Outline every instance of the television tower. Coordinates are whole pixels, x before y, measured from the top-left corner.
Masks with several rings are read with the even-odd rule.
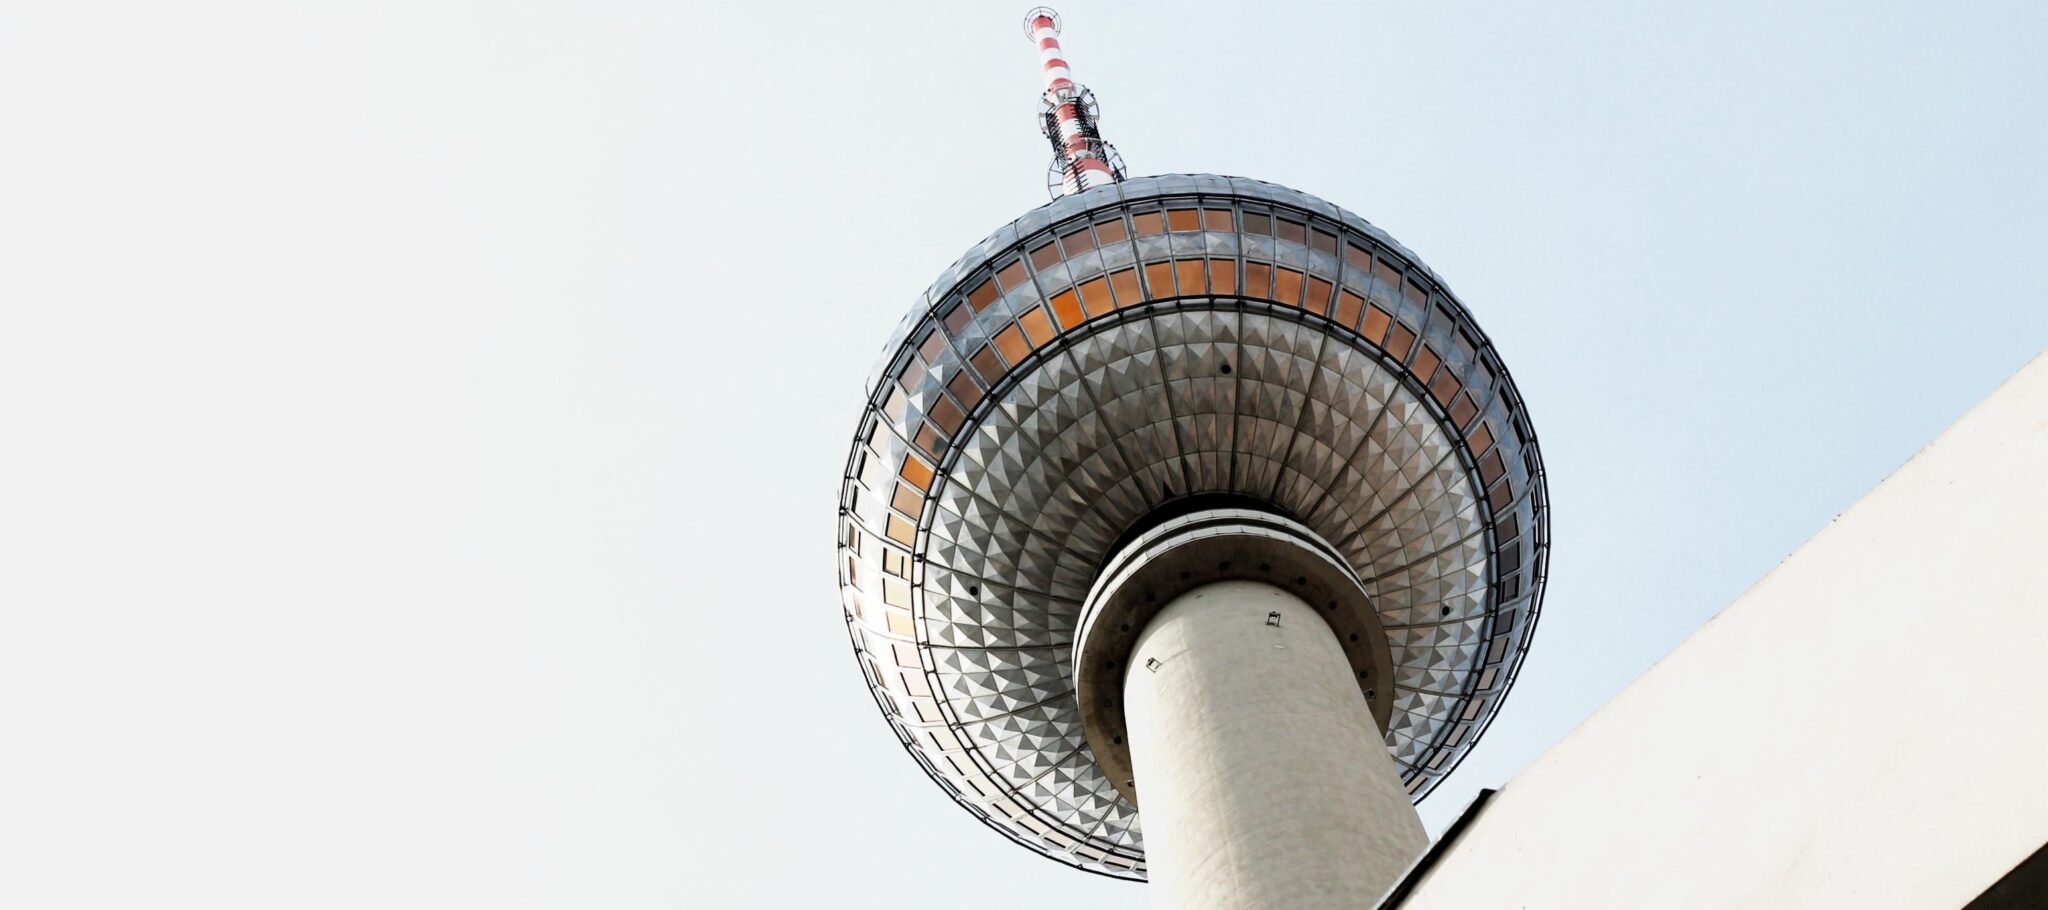
[[[1052,10],[1028,13],[1025,30],[1041,51],[1052,201],[991,234],[940,275],[897,327],[871,377],[842,481],[837,558],[845,620],[863,676],[901,745],[955,800],[998,833],[1058,861],[1117,878],[1148,879],[1159,906],[1361,907],[1373,903],[1427,845],[1413,805],[1446,777],[1487,728],[1515,678],[1540,610],[1548,553],[1548,501],[1535,432],[1498,351],[1441,278],[1383,231],[1338,206],[1270,182],[1208,174],[1126,178],[1114,149],[1099,136],[1094,96],[1072,80]]]

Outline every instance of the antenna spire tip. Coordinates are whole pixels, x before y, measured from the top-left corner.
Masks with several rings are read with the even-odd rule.
[[[1057,12],[1048,7],[1040,6],[1027,11],[1024,21],[1024,33],[1026,37],[1035,40],[1041,19],[1049,19],[1051,23],[1051,29],[1054,35],[1058,35],[1062,29],[1061,20]]]

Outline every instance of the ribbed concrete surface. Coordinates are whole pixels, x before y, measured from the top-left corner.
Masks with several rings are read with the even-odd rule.
[[[1428,843],[1332,629],[1305,603],[1282,590],[1256,582],[1231,581],[1198,588],[1175,599],[1148,624],[1133,650],[1124,691],[1139,804],[1145,829],[1152,905],[1179,908],[1350,908],[1371,906]],[[1271,612],[1280,613],[1277,627],[1267,623]]]

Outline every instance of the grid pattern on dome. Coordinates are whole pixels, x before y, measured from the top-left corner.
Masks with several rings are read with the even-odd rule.
[[[1334,542],[1365,581],[1391,641],[1397,702],[1386,742],[1415,798],[1424,796],[1478,736],[1512,679],[1540,597],[1547,528],[1539,458],[1511,382],[1469,316],[1429,272],[1368,224],[1313,198],[1251,180],[1150,178],[1064,198],[992,236],[947,274],[900,329],[876,377],[848,471],[841,534],[842,589],[854,644],[884,714],[925,770],[992,827],[1052,857],[1109,875],[1143,876],[1137,813],[1094,768],[1071,693],[1070,651],[1080,604],[1111,542],[1139,516],[1178,494],[1228,491],[1267,500]]]

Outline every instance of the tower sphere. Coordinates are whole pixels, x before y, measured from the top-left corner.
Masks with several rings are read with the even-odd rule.
[[[1548,555],[1548,510],[1540,451],[1520,397],[1494,346],[1441,278],[1384,232],[1336,205],[1268,182],[1208,174],[1129,179],[1064,195],[993,233],[941,274],[898,325],[873,373],[842,481],[838,561],[845,618],[861,671],[898,740],[947,794],[1000,833],[1062,862],[1121,878],[1146,876],[1138,801],[1119,729],[1116,680],[1145,669],[1114,665],[1118,650],[1093,643],[1134,634],[1146,601],[1210,576],[1261,580],[1315,606],[1344,648],[1403,786],[1418,802],[1452,770],[1488,725],[1513,682],[1539,612]],[[1246,540],[1289,540],[1300,560],[1282,563],[1200,548],[1212,525]]]

